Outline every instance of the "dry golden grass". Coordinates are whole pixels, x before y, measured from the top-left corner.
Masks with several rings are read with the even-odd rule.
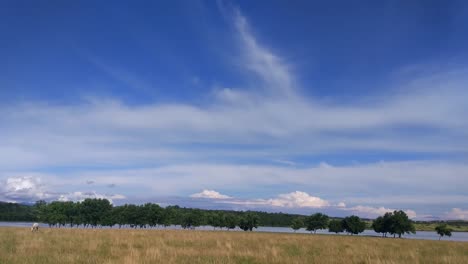
[[[468,263],[468,242],[433,241],[345,236],[235,232],[172,230],[120,230],[44,229],[32,234],[28,228],[5,228],[0,228],[0,263],[164,263]]]

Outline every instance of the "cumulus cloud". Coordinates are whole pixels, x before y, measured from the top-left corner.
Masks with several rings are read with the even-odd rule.
[[[206,190],[206,189],[202,191],[203,192],[193,194],[189,197],[195,198],[199,198],[216,199],[227,199],[232,198],[232,197],[225,195],[213,190]]]
[[[344,208],[344,210],[347,210],[360,215],[361,216],[373,218],[384,214],[388,212],[392,212],[398,209],[393,209],[382,207],[375,207],[358,205],[350,208]],[[408,216],[408,217],[412,219],[417,217],[416,211],[412,210],[403,210]]]
[[[468,210],[464,210],[460,208],[454,208],[450,211],[445,213],[444,216],[445,219],[456,220],[468,220]]]
[[[51,191],[52,188],[42,181],[39,177],[29,176],[23,176],[21,177],[10,177],[6,179],[0,188],[0,200],[4,200],[12,202],[34,202],[38,200],[45,200],[49,201],[53,200],[66,201],[81,201],[87,198],[94,198],[107,199],[112,203],[113,200],[125,199],[125,196],[118,194],[101,194],[93,191],[91,192],[81,192],[83,191],[67,192]]]
[[[9,201],[34,201],[42,199],[47,199],[53,197],[53,194],[47,191],[39,178],[28,176],[21,177],[11,177],[6,179],[0,187],[0,197],[4,197],[2,198]]]
[[[304,192],[298,191],[285,194],[281,194],[276,198],[267,200],[267,203],[273,206],[286,207],[307,207],[318,208],[328,206],[330,205],[329,202],[318,197],[311,196]]]
[[[337,205],[337,207],[345,208],[346,206],[347,205],[343,202],[339,202]]]

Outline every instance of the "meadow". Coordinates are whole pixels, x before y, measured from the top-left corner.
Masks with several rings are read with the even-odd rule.
[[[66,229],[43,229],[33,234],[28,228],[2,227],[0,231],[0,263],[146,263],[468,263],[468,242],[416,240],[351,236],[316,235],[308,234],[290,234],[224,231],[168,230],[144,230]]]
[[[426,222],[420,222],[414,224],[417,231],[434,231],[436,226],[440,223]],[[458,232],[468,232],[468,224],[465,222],[455,223],[445,222],[443,223],[447,223],[447,226],[453,230],[451,231]]]

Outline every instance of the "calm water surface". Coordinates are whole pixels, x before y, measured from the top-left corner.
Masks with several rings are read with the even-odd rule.
[[[405,235],[402,237],[409,239],[439,240],[439,236],[435,232],[431,231],[417,231],[416,234]],[[294,233],[294,232],[291,228],[283,227],[260,227],[254,231],[259,232],[263,232],[286,233]],[[468,232],[452,232],[452,237],[443,237],[442,240],[459,241],[464,241],[468,242]],[[21,227],[25,227],[30,228],[32,225],[32,223],[26,222],[0,222],[0,226]],[[366,230],[358,236],[373,236],[380,237],[381,235],[371,230]],[[165,228],[163,227],[153,228],[156,229],[183,229],[179,226],[169,226]],[[202,226],[195,229],[200,230],[213,230],[213,227],[209,226]],[[315,233],[320,234],[335,235],[334,233],[330,233],[326,230],[319,230]],[[300,229],[296,233],[311,233],[304,229]],[[40,224],[41,228],[50,228],[45,224]],[[121,228],[131,228],[128,226],[124,226]],[[114,226],[113,229],[118,229],[118,226]],[[234,229],[234,231],[242,231],[239,229]],[[109,229],[109,227],[103,227],[103,229]],[[346,234],[338,234],[341,235],[348,235]],[[83,226],[78,228],[84,228]]]

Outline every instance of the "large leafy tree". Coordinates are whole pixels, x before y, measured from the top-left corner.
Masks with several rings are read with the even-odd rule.
[[[294,231],[295,232],[304,226],[304,223],[302,219],[298,217],[296,218],[294,218],[291,223],[291,227]]]
[[[328,228],[329,232],[333,232],[337,234],[342,232],[344,231],[343,222],[344,221],[336,220],[331,220],[329,223]]]
[[[398,211],[394,211],[392,216],[389,219],[390,224],[388,225],[390,226],[389,230],[390,234],[394,235],[394,238],[397,234],[400,239],[402,235],[406,233],[415,233],[415,228],[413,222],[410,220],[405,212],[401,210]]]
[[[225,220],[225,216],[223,213],[217,212],[210,212],[205,215],[207,219],[207,224],[211,226],[215,229],[224,227],[226,225]]]
[[[239,221],[238,220],[237,216],[236,216],[233,214],[227,214],[225,218],[225,223],[228,230],[231,229],[235,229],[238,224]]]
[[[366,224],[365,222],[361,220],[358,216],[353,215],[343,219],[343,227],[345,231],[351,234],[357,234],[361,233],[365,230]]]
[[[382,233],[382,237],[384,237],[385,232],[386,234],[384,227],[384,221],[383,216],[378,216],[373,222],[371,226],[376,233]]]
[[[320,213],[316,213],[306,218],[305,224],[307,230],[315,233],[317,230],[322,229],[326,229],[328,226],[329,217],[327,215]]]
[[[203,219],[203,215],[200,209],[195,209],[185,214],[182,220],[181,226],[185,229],[193,229],[201,225]]]
[[[380,233],[382,233],[382,236],[385,237],[387,236],[387,232],[388,234],[391,230],[394,216],[392,212],[388,212],[381,216],[380,216],[373,221],[372,226],[375,232]]]
[[[150,227],[154,227],[162,223],[162,217],[163,211],[161,207],[157,204],[148,203],[144,205],[144,210],[146,215],[146,219],[148,224]]]
[[[242,230],[247,231],[252,231],[254,227],[255,228],[258,228],[259,218],[256,214],[252,212],[248,212],[241,218],[239,222],[239,226]]]

